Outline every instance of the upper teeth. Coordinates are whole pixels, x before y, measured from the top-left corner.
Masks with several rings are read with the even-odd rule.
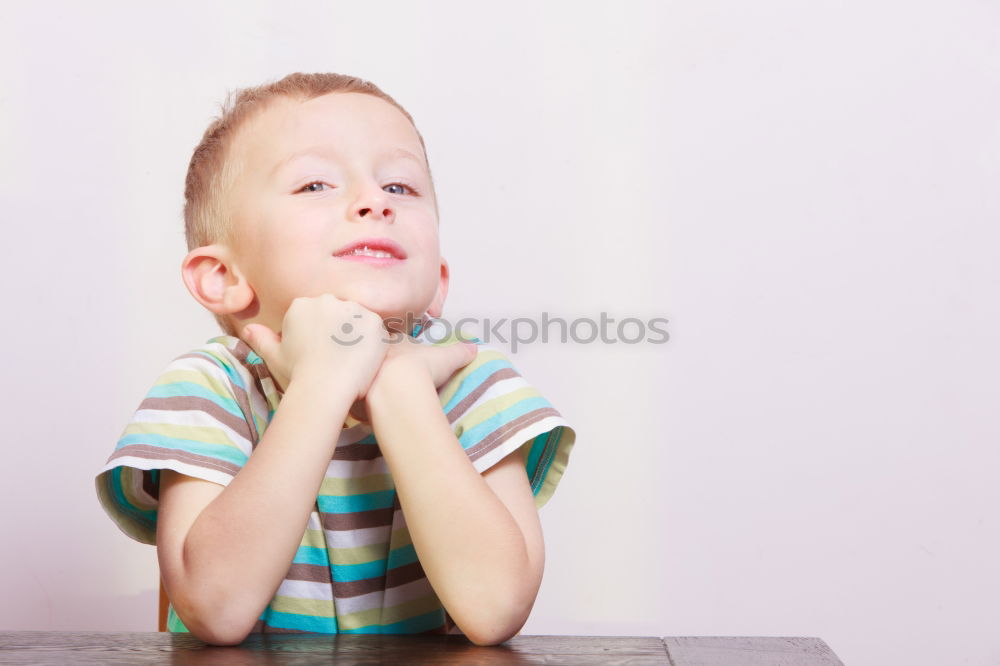
[[[374,257],[385,258],[391,258],[395,256],[388,252],[380,250],[375,250],[371,249],[367,246],[363,246],[352,251],[348,255],[357,255]]]

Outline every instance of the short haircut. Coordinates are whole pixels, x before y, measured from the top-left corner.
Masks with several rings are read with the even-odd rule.
[[[234,138],[247,121],[264,110],[277,98],[282,97],[305,101],[331,93],[363,93],[382,99],[400,110],[413,126],[419,139],[426,159],[427,154],[423,138],[409,113],[397,102],[374,84],[361,78],[333,73],[293,73],[275,82],[236,90],[229,93],[219,116],[211,122],[193,153],[186,176],[184,213],[185,233],[188,251],[218,242],[233,248],[236,238],[236,229],[226,202],[227,195],[239,175],[240,166],[231,159],[231,148]],[[215,315],[215,319],[226,334],[238,336],[228,316]]]

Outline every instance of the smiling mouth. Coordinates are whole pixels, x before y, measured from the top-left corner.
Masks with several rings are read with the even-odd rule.
[[[350,252],[336,256],[362,256],[380,258],[389,258],[393,259],[398,258],[390,252],[382,250],[369,248],[367,245],[357,248]]]
[[[406,253],[400,245],[391,239],[387,238],[369,238],[361,239],[341,248],[333,254],[340,258],[351,258],[355,257],[389,261],[400,261],[406,259]]]

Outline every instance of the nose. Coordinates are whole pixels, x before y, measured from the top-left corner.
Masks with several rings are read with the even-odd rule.
[[[394,220],[395,211],[386,192],[376,184],[366,184],[361,186],[357,197],[350,209],[350,216],[353,220],[372,219],[383,219],[389,222]]]

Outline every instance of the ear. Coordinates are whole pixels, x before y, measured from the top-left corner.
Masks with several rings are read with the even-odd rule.
[[[441,258],[439,282],[433,299],[426,312],[433,317],[440,317],[443,310],[443,306],[448,292],[449,276],[449,269],[448,264],[444,257]]]
[[[237,265],[229,249],[223,245],[216,244],[200,247],[190,251],[183,260],[181,266],[182,277],[188,290],[195,299],[211,312],[222,315],[240,312],[250,306],[255,297],[253,289]]]

